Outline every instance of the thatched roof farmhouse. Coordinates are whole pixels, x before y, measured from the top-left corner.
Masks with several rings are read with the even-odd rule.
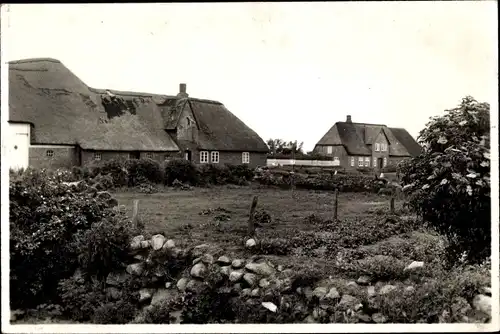
[[[394,165],[403,159],[418,155],[421,151],[421,147],[411,135],[404,128],[394,128],[379,124],[357,123],[352,122],[351,117],[348,115],[345,122],[336,122],[318,142],[315,146],[314,151],[320,154],[330,156],[339,165],[347,168],[370,167],[380,168],[390,165]]]
[[[30,165],[45,167],[56,167],[88,164],[93,161],[115,158],[138,158],[145,157],[161,160],[178,155],[199,163],[264,164],[268,147],[259,136],[219,102],[192,98],[186,93],[186,85],[181,83],[179,93],[175,95],[163,95],[90,88],[58,60],[47,58],[36,58],[9,62],[9,113],[10,133],[8,149],[12,167],[26,167]]]

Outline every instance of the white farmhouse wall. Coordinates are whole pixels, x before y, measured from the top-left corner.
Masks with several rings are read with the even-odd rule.
[[[7,154],[6,160],[10,168],[15,169],[27,168],[29,164],[30,131],[30,125],[28,124],[9,123],[9,130],[7,134],[8,136],[5,141],[6,142]]]
[[[282,159],[267,159],[267,166],[276,166],[280,165],[285,166],[285,165],[308,166],[324,166],[322,167],[338,166],[340,165],[338,159],[337,161],[331,160],[304,160]]]

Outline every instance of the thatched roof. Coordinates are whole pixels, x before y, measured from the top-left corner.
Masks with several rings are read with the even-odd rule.
[[[112,91],[134,105],[135,117],[124,115],[109,120],[101,98],[107,91],[90,88],[68,69],[58,60],[47,58],[36,58],[9,62],[9,120],[29,122],[34,123],[33,142],[43,144],[60,144],[79,145],[86,149],[107,150],[173,151],[179,151],[178,147],[169,135],[163,129],[160,112],[155,102],[159,97],[146,94]]]
[[[199,137],[198,141],[200,149],[224,151],[268,152],[269,148],[261,137],[227,109],[222,103],[215,101],[189,98],[189,102],[199,129]]]
[[[390,128],[385,125],[379,124],[358,123],[348,122],[336,122],[318,142],[316,145],[328,145],[335,146],[340,145],[344,146],[349,155],[371,155],[372,150],[371,146],[380,133],[383,133],[389,143],[389,155],[394,156],[412,156],[421,148],[406,130],[397,128]]]

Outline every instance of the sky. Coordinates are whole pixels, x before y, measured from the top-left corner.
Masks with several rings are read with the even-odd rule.
[[[179,83],[186,83],[189,96],[220,101],[234,114],[259,134],[263,139],[278,138],[303,142],[306,151],[312,150],[315,144],[336,121],[344,121],[351,114],[353,122],[365,122],[406,128],[415,138],[430,118],[458,105],[463,97],[471,95],[478,100],[496,105],[498,98],[497,10],[495,1],[422,2],[245,3],[137,4],[75,4],[9,5],[2,9],[2,44],[2,62],[26,58],[44,57],[57,58],[90,87],[174,95],[178,92]]]

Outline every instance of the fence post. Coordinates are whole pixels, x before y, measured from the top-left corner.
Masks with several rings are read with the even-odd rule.
[[[390,202],[390,212],[393,216],[395,213],[395,197],[394,190],[391,195]]]
[[[254,216],[256,208],[258,201],[258,196],[254,196],[253,199],[250,210],[248,224],[248,234],[251,238],[254,235],[255,231],[255,227]]]
[[[135,199],[133,202],[132,225],[133,223],[134,228],[142,229],[144,227],[141,220],[138,212],[139,210],[139,200]]]
[[[333,220],[335,221],[337,220],[338,210],[338,188],[335,188],[334,195],[334,211]]]

